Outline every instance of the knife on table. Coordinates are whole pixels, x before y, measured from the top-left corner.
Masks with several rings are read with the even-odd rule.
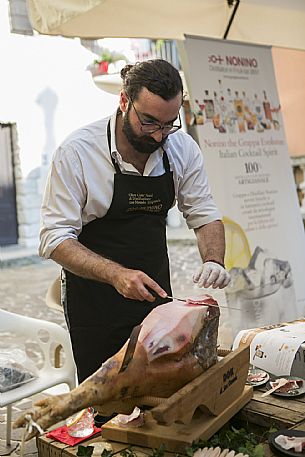
[[[230,309],[242,311],[241,310],[240,308],[230,307],[223,306],[219,305],[215,305],[211,304],[204,305],[204,302],[203,304],[204,306],[208,306],[220,308]],[[189,301],[186,299],[179,298],[167,295],[166,299],[167,298],[172,299],[179,301],[185,302],[185,303]],[[194,301],[196,301],[195,299]]]
[[[133,357],[136,347],[138,339],[138,337],[142,326],[141,324],[139,325],[134,327],[131,333],[129,340],[123,360],[122,364],[120,368],[119,373],[125,371]]]

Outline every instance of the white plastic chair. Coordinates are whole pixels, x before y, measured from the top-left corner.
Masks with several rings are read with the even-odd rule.
[[[51,309],[63,313],[63,307],[61,303],[61,279],[60,275],[55,278],[55,279],[50,285],[47,290],[46,296],[45,299],[46,305]]]
[[[9,332],[17,336],[36,343],[41,350],[44,358],[43,365],[38,372],[38,377],[31,381],[11,390],[0,394],[0,407],[7,406],[7,412],[6,446],[10,446],[11,440],[11,432],[12,404],[20,400],[31,396],[56,385],[64,383],[69,385],[70,390],[74,388],[76,384],[76,369],[73,357],[69,334],[64,328],[57,324],[13,313],[0,309],[0,332]],[[60,344],[65,353],[64,361],[62,367],[57,367],[51,362],[54,355],[53,347],[58,347]],[[5,341],[2,337],[2,342]]]

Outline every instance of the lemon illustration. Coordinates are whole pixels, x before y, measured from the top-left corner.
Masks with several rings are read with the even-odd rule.
[[[229,218],[224,216],[222,220],[223,222],[225,231],[226,245],[225,264],[228,271],[230,271],[233,267],[246,268],[248,265],[251,258],[251,253],[249,244],[245,233],[241,226]]]
[[[67,420],[66,424],[68,428],[72,426],[81,420],[84,415],[87,411],[87,409],[84,409],[80,411]]]

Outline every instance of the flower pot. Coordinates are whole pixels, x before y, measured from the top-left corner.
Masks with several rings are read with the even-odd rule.
[[[99,70],[100,74],[107,74],[108,72],[108,65],[109,65],[108,61],[101,61],[99,64]]]

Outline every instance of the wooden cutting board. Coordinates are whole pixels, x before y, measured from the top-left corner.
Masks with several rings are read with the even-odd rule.
[[[114,424],[110,421],[102,427],[102,436],[106,439],[147,447],[154,448],[164,444],[167,451],[174,452],[184,452],[185,446],[200,438],[208,439],[215,433],[252,398],[253,390],[251,386],[245,386],[249,364],[249,346],[231,352],[217,363],[163,402],[149,411],[145,411],[145,424],[139,428],[131,427],[121,427]]]
[[[151,417],[150,413],[146,413],[146,420],[144,426],[137,428],[120,427],[108,421],[102,428],[102,437],[106,439],[150,448],[157,448],[163,443],[166,450],[172,452],[184,452],[186,446],[199,438],[208,439],[215,433],[252,398],[252,387],[246,386],[243,393],[217,416],[208,416],[198,410],[194,415],[190,423],[186,424],[176,423],[169,425],[165,425],[159,424]]]

